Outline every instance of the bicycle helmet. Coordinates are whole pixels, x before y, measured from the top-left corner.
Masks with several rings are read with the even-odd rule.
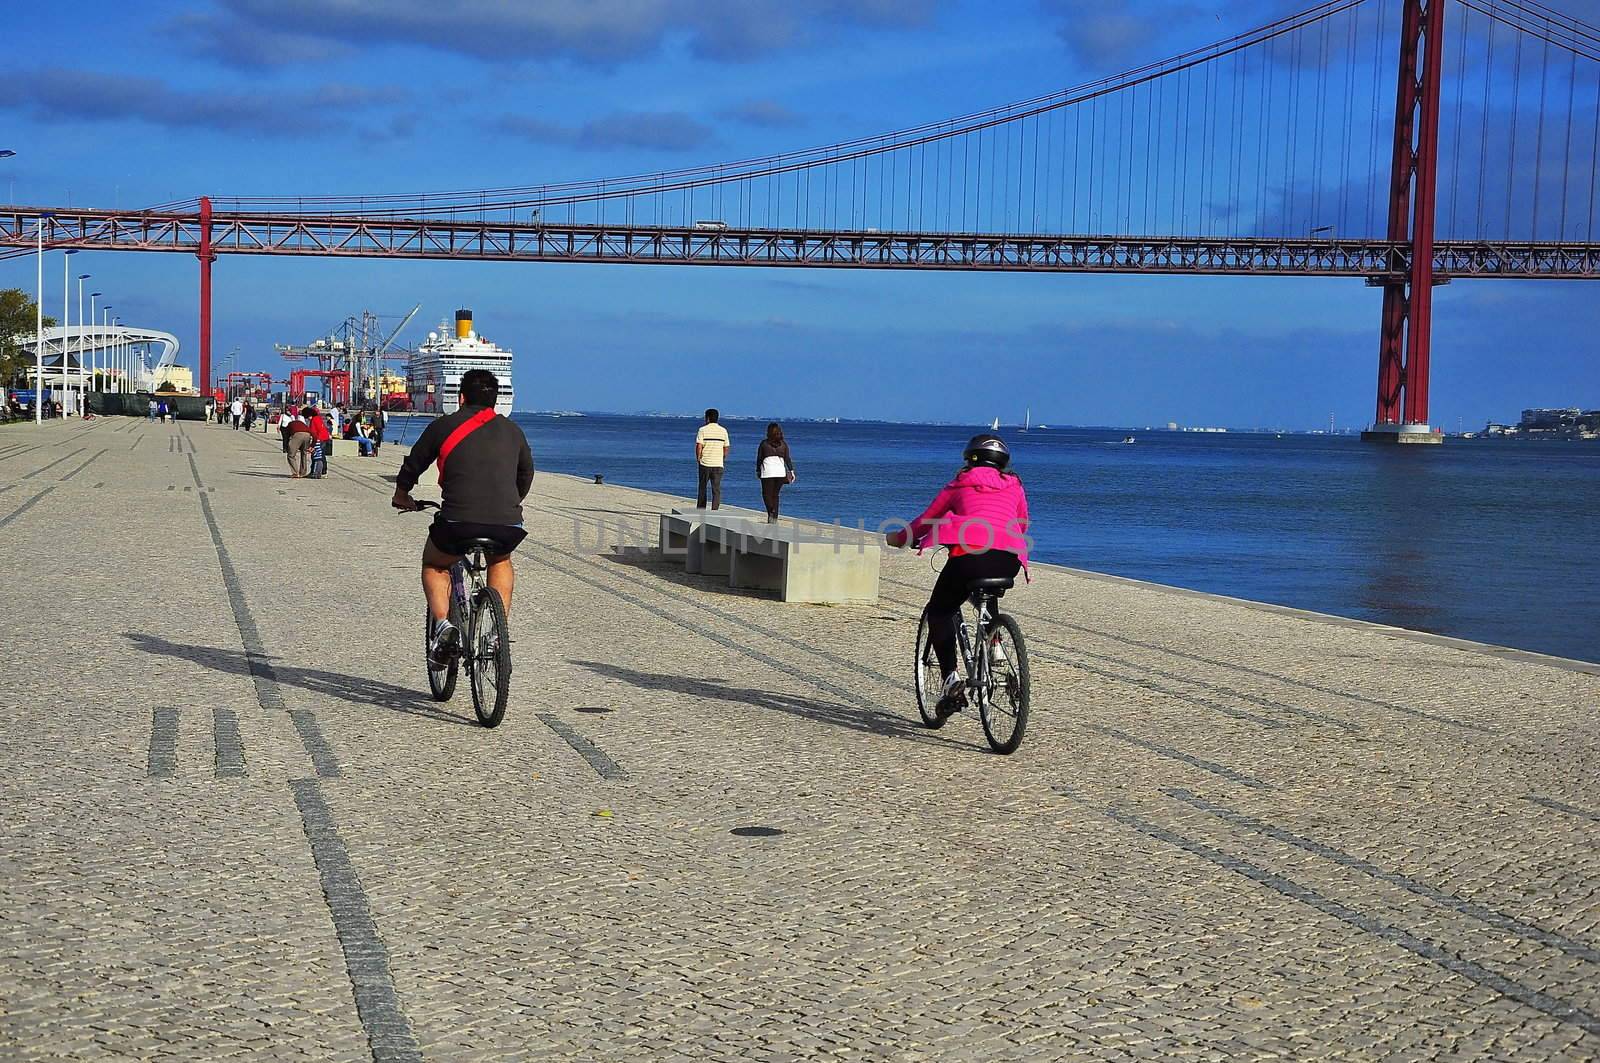
[[[968,465],[987,465],[1003,470],[1009,465],[1010,459],[1009,449],[1000,437],[992,433],[982,433],[971,438],[964,451],[964,459]]]

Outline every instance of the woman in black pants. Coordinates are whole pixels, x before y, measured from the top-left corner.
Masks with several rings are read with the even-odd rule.
[[[765,437],[758,447],[756,457],[757,475],[762,485],[762,495],[769,523],[776,523],[779,515],[779,494],[783,486],[794,481],[795,475],[790,453],[780,425],[775,422],[768,424]]]
[[[956,669],[956,618],[972,581],[991,578],[1012,579],[1025,568],[1031,543],[1026,495],[1019,477],[1011,470],[1009,449],[999,436],[987,432],[971,438],[964,452],[964,466],[906,530],[887,533],[888,546],[949,547],[949,559],[938,577],[925,610],[929,623],[930,639],[944,678],[938,711],[947,715],[964,701],[963,682]]]

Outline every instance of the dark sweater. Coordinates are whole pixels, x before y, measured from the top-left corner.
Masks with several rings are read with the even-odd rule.
[[[440,514],[446,520],[505,525],[522,524],[521,502],[530,488],[535,469],[529,445],[521,428],[504,416],[496,416],[461,440],[446,459],[441,479],[442,504]],[[399,489],[410,492],[428,466],[437,461],[441,446],[461,424],[485,408],[468,406],[453,414],[434,420],[424,431],[403,462],[396,482]]]
[[[793,466],[787,441],[775,444],[764,437],[757,449],[756,460],[756,470],[759,478],[764,459],[773,456],[782,457],[787,472],[793,472]]]

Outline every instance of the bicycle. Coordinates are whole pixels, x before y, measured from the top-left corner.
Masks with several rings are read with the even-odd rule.
[[[1014,578],[977,579],[968,584],[968,600],[958,615],[957,644],[965,678],[960,696],[966,704],[976,703],[986,740],[996,753],[1008,755],[1019,747],[1029,718],[1030,680],[1026,646],[1020,626],[1011,615],[999,612],[999,597],[1014,586]],[[914,672],[916,696],[922,721],[930,729],[939,729],[961,706],[940,707],[944,680],[931,644],[929,620],[924,610],[917,633]],[[968,625],[967,606],[974,612],[974,624]]]
[[[491,539],[469,539],[462,542],[468,552],[452,567],[449,618],[460,635],[447,663],[436,668],[429,652],[433,628],[431,612],[424,608],[423,642],[430,692],[435,701],[449,701],[454,693],[460,666],[465,664],[476,715],[483,727],[494,728],[502,721],[507,705],[511,667],[510,640],[504,607],[499,593],[487,585],[488,558],[499,546]],[[438,502],[418,501],[418,511],[438,507]]]

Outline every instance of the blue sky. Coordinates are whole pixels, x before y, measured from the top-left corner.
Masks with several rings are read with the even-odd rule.
[[[32,5],[13,15],[0,145],[19,154],[0,163],[0,188],[18,203],[135,206],[202,195],[382,193],[520,185],[668,169],[846,140],[1035,96],[1239,32],[1302,6],[1273,0],[1049,0],[991,4],[897,0],[652,0],[428,3],[423,0],[212,0],[206,3]],[[1338,280],[988,275],[252,258],[233,255],[216,265],[215,352],[240,347],[240,366],[281,372],[272,344],[307,341],[364,307],[395,318],[420,301],[423,310],[402,341],[413,341],[459,305],[475,309],[481,332],[517,351],[519,407],[623,410],[721,408],[762,416],[833,415],[985,421],[994,415],[1055,423],[1287,425],[1363,424],[1372,417],[1380,292]],[[1448,427],[1516,416],[1524,405],[1600,405],[1600,298],[1580,283],[1456,282],[1436,292],[1433,421]],[[194,363],[196,264],[186,256],[83,254],[77,260],[127,319],[176,332]],[[33,287],[33,263],[0,261],[0,285]],[[59,307],[59,259],[47,263],[47,307]]]

